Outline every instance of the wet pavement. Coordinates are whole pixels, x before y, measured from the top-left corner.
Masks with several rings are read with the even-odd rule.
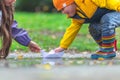
[[[46,70],[41,68],[25,68],[9,69],[0,69],[1,80],[119,80],[120,71],[119,68],[120,66],[111,66],[113,67],[108,66],[110,67],[106,66],[102,67],[98,66],[65,66],[67,67],[63,66],[65,67],[54,67],[54,68],[50,70]]]
[[[3,80],[117,80],[119,79],[120,71],[120,56],[118,53],[116,58],[109,60],[91,60],[90,58],[90,54],[85,53],[81,54],[64,54],[63,58],[55,59],[49,59],[41,58],[43,57],[39,54],[35,54],[31,53],[27,54],[22,54],[11,53],[6,60],[0,60],[0,79]]]

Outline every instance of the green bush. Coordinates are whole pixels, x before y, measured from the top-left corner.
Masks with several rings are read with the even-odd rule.
[[[17,11],[21,11],[34,12],[41,12],[41,11],[45,12],[49,12],[56,11],[54,8],[52,1],[53,0],[17,0],[16,5],[16,9]]]

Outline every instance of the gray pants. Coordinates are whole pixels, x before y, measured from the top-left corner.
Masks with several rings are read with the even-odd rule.
[[[95,23],[91,23],[89,27],[89,31],[94,40],[99,44],[100,47],[101,45],[100,50],[103,51],[108,51],[106,52],[110,51],[113,51],[112,45],[111,48],[105,48],[104,44],[105,45],[109,45],[109,44],[114,42],[115,36],[114,37],[115,32],[115,28],[119,27],[120,25],[120,13],[118,12],[112,12],[110,13],[105,14],[101,19],[100,22],[96,23],[95,21]]]

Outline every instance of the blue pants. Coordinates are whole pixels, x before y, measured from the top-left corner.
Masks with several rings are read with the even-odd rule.
[[[100,51],[106,52],[110,52],[113,51],[113,43],[115,39],[115,28],[119,27],[120,25],[120,13],[118,12],[110,12],[112,13],[108,13],[103,16],[102,17],[100,20],[100,22],[96,22],[90,23],[89,30],[90,33],[93,38],[97,43],[97,45],[98,43],[100,47]]]

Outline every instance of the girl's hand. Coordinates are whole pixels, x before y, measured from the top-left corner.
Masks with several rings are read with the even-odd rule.
[[[61,52],[65,50],[64,48],[59,47],[53,50],[56,52],[57,54],[57,52]]]
[[[40,52],[40,48],[34,41],[30,41],[29,46],[28,44],[29,49],[33,52],[39,53]]]

